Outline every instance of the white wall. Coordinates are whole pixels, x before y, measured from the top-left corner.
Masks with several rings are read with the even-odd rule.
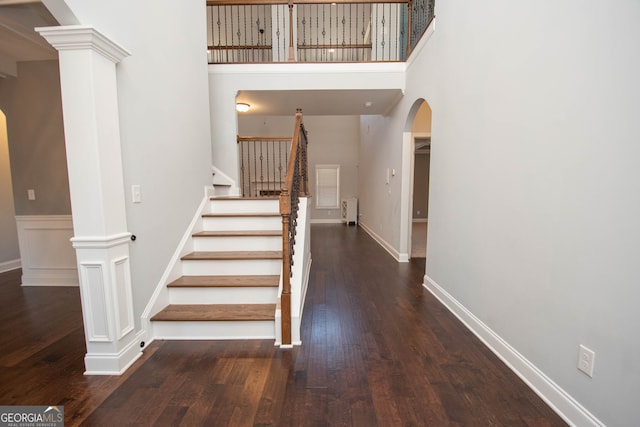
[[[640,349],[635,326],[640,323],[637,258],[640,254],[640,182],[637,105],[640,94],[640,57],[636,54],[640,31],[634,20],[640,13],[640,2],[623,0],[596,8],[575,0],[537,4],[535,8],[507,0],[483,2],[461,0],[436,3],[436,32],[408,68],[406,98],[388,118],[364,118],[362,147],[377,155],[362,159],[361,189],[368,178],[378,186],[361,195],[368,221],[394,242],[396,236],[382,227],[386,218],[395,221],[396,192],[386,199],[375,192],[385,188],[377,173],[382,166],[399,162],[394,152],[412,103],[418,98],[427,99],[433,111],[427,283],[440,288],[507,344],[541,371],[550,386],[554,383],[587,410],[581,425],[590,413],[605,424],[620,426],[637,424],[637,383],[640,371],[634,360]],[[579,343],[596,351],[594,375],[591,379],[576,369]]]
[[[340,197],[357,197],[358,183],[358,163],[359,116],[303,116],[303,121],[309,137],[308,154],[309,178],[309,186],[312,197],[315,193],[315,166],[319,164],[340,164]],[[239,134],[243,136],[285,136],[292,135],[295,119],[294,114],[290,116],[273,116],[239,115],[238,120]],[[320,221],[341,222],[341,214],[339,209],[315,209],[315,198],[311,197],[310,206],[310,216],[312,221]]]
[[[138,329],[141,314],[179,242],[201,201],[204,186],[211,183],[211,160],[206,50],[205,3],[198,0],[165,2],[159,7],[156,2],[118,0],[107,2],[92,0],[67,0],[68,5],[81,24],[91,25],[133,53],[117,65],[118,94],[125,191],[126,196],[131,195],[130,186],[135,183],[141,186],[142,203],[133,205],[127,197],[127,218],[129,230],[138,237],[131,247],[131,269],[135,315]],[[64,24],[69,23],[57,17]]]
[[[402,164],[402,147],[401,128],[391,117],[375,116],[362,116],[360,133],[359,190],[360,199],[359,204],[360,225],[376,234],[378,240],[400,252],[400,232],[399,228],[401,209],[400,201]],[[392,177],[392,170],[396,172]],[[405,103],[404,99],[401,104]]]

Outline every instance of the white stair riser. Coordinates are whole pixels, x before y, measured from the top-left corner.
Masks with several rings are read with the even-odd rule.
[[[278,287],[218,287],[216,288],[169,288],[170,304],[273,304],[277,302]]]
[[[282,218],[277,216],[275,217],[204,217],[203,222],[204,230],[209,231],[221,231],[230,230],[234,231],[255,230],[282,230]]]
[[[187,260],[183,261],[183,274],[186,275],[273,275],[280,275],[282,267],[282,260],[274,260]]]
[[[194,237],[194,251],[277,251],[282,249],[282,236],[241,236],[228,237]]]
[[[232,192],[233,187],[229,185],[219,184],[215,183],[215,177],[214,180],[213,187],[215,196],[230,196]]]
[[[269,212],[278,213],[279,211],[279,200],[237,200],[239,201],[231,200],[214,200],[216,199],[210,201],[210,211],[213,213],[249,213],[247,212],[256,213],[256,212],[263,213]]]
[[[239,339],[275,339],[275,322],[272,320],[264,321],[192,321],[186,322],[174,321],[170,322],[166,321],[157,321],[153,322],[154,334],[156,339],[190,340]]]

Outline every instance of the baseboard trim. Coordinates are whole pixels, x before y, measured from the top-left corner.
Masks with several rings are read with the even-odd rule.
[[[429,277],[425,274],[423,286],[432,294],[474,334],[539,396],[561,417],[570,425],[587,426],[605,426],[602,422],[598,419],[508,343]]]
[[[342,220],[340,219],[311,219],[310,222],[310,224],[338,224],[342,223]]]
[[[87,353],[85,356],[85,370],[84,375],[121,375],[143,355],[142,350],[139,345],[140,339],[143,335],[142,331],[137,334],[135,338],[118,353]]]
[[[400,253],[387,242],[383,238],[377,234],[369,227],[364,223],[360,221],[359,226],[368,234],[388,252],[392,256],[399,262],[408,262],[410,256],[406,253]]]
[[[7,261],[0,263],[0,273],[3,273],[22,268],[21,267],[21,262],[20,258],[19,259]]]
[[[25,275],[22,276],[22,282],[21,286],[26,287],[78,287],[79,284],[77,275],[73,275],[74,271],[70,270],[64,277],[58,277],[52,278],[52,272],[50,271],[46,272],[46,277],[35,277],[32,275],[27,276]]]

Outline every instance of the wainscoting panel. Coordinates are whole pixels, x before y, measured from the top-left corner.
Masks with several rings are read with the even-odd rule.
[[[81,273],[84,284],[91,284],[83,287],[83,308],[85,308],[85,324],[88,342],[112,342],[112,337],[110,332],[107,303],[107,297],[105,287],[105,274],[103,262],[91,263],[81,263]],[[87,306],[90,310],[86,310]]]
[[[31,215],[27,216],[16,216],[18,235],[23,273],[22,286],[78,286],[78,276],[75,252],[70,241],[73,234],[73,225],[71,215]]]
[[[133,308],[132,304],[133,302],[130,279],[129,257],[123,257],[113,261],[113,273],[114,287],[116,295],[114,297],[116,316],[116,329],[118,334],[117,339],[121,339],[129,333],[134,330]]]

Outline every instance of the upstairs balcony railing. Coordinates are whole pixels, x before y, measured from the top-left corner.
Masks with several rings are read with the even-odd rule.
[[[325,2],[314,0],[207,0],[208,63],[320,62],[359,62],[404,61],[419,40],[434,16],[434,0],[352,0]]]
[[[238,150],[240,161],[240,186],[243,197],[264,197],[279,196],[286,181],[287,168],[292,142],[292,137],[259,137],[237,136]]]

